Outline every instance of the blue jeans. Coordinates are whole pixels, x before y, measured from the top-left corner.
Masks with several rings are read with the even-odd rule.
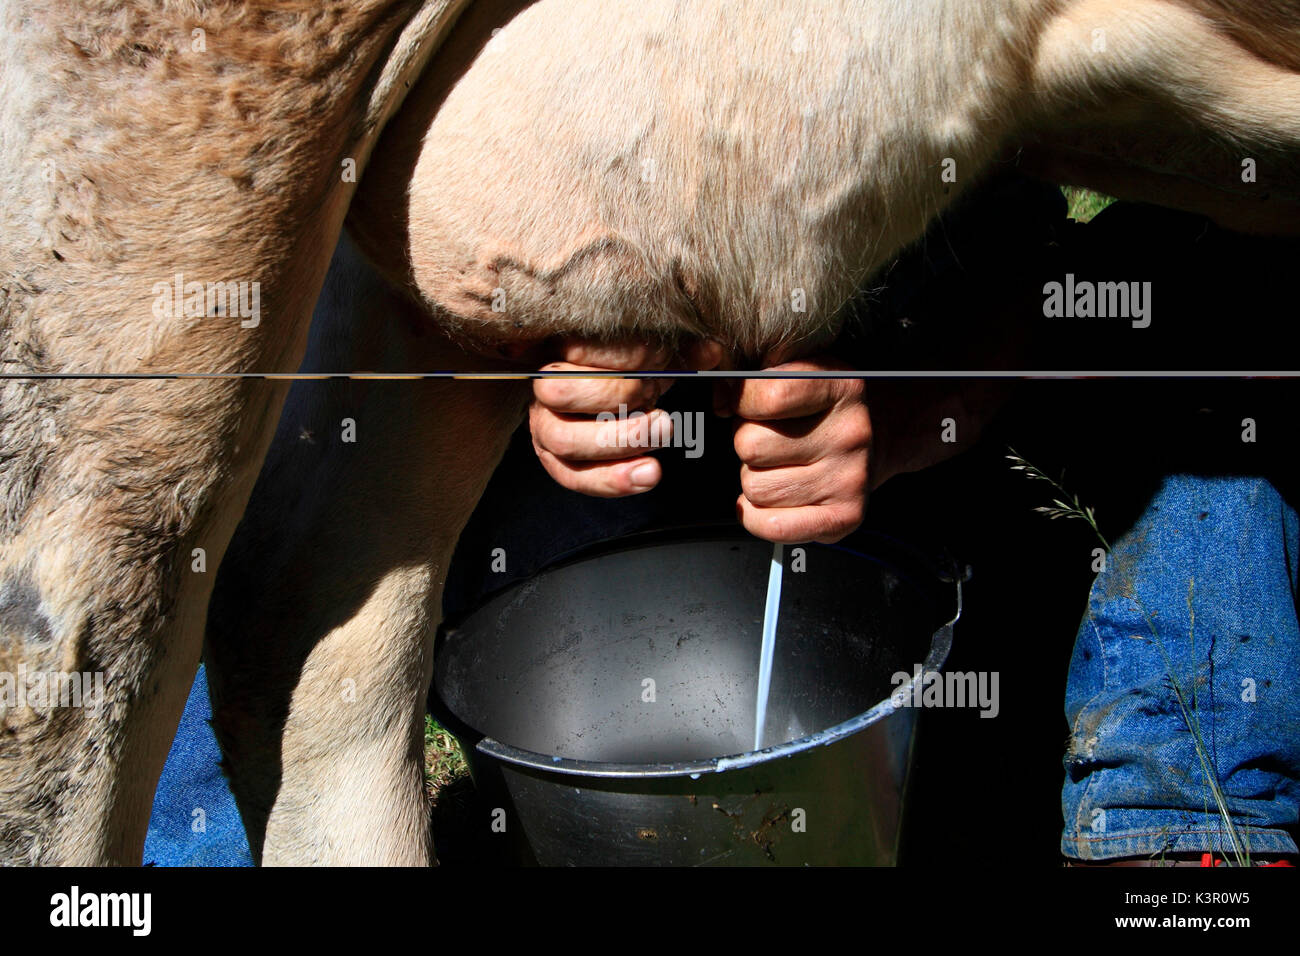
[[[146,838],[143,863],[163,866],[252,866],[252,858],[235,802],[219,766],[220,752],[210,724],[211,710],[204,668],[200,666],[157,790]]]
[[[1169,476],[1132,529],[1118,541],[1093,586],[1072,657],[1066,695],[1066,715],[1072,731],[1065,759],[1063,854],[1085,860],[1191,852],[1232,852],[1190,727],[1198,728],[1209,773],[1216,777],[1242,840],[1253,854],[1296,853],[1293,834],[1300,809],[1300,632],[1296,601],[1300,547],[1300,518],[1267,481],[1253,478]]]

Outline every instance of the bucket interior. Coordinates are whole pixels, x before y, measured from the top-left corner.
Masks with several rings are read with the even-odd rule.
[[[479,734],[536,754],[587,761],[646,764],[692,761],[752,751],[761,638],[771,545],[744,535],[635,540],[555,567],[498,594],[441,635],[435,659],[435,690],[453,718]],[[953,600],[932,569],[881,548],[866,552],[813,544],[787,548],[764,748],[830,728],[879,704],[897,687],[894,676],[926,661],[935,631],[954,615]]]

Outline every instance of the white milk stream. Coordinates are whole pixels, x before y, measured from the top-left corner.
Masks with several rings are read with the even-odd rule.
[[[779,615],[783,569],[783,545],[779,543],[774,545],[770,568],[763,624],[756,708],[754,751],[761,748],[764,735],[773,662],[777,620]]]

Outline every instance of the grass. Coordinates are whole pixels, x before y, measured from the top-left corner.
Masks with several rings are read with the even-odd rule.
[[[1016,453],[1014,449],[1008,448],[1009,454],[1006,458],[1012,462],[1012,470],[1024,473],[1029,479],[1048,483],[1060,497],[1053,500],[1050,506],[1040,507],[1033,509],[1051,519],[1079,519],[1086,522],[1100,541],[1106,552],[1110,552],[1110,545],[1100,531],[1092,508],[1083,506],[1075,495],[1068,494],[1060,483],[1052,479]],[[1061,482],[1065,478],[1062,472]]]
[[[430,715],[426,715],[424,737],[424,773],[425,789],[431,803],[436,806],[441,791],[468,777],[468,766],[459,741]]]
[[[1072,186],[1062,186],[1061,189],[1067,200],[1069,218],[1086,223],[1108,206],[1115,202],[1113,198],[1097,193],[1082,187]]]

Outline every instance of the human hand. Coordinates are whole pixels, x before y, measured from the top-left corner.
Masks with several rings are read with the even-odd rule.
[[[756,536],[773,542],[792,543],[815,541],[832,544],[855,530],[863,521],[868,493],[889,475],[878,464],[876,430],[865,397],[865,383],[861,378],[736,379],[715,406],[738,417],[733,442],[741,463],[742,494],[737,501],[738,516],[745,528]],[[783,363],[774,370],[803,371],[846,370],[845,366],[830,358]]]
[[[534,450],[547,473],[565,488],[598,497],[622,497],[642,493],[656,486],[662,477],[661,465],[653,456],[639,453],[638,448],[663,447],[671,438],[672,424],[666,413],[653,407],[674,380],[665,378],[567,377],[536,379],[529,420]],[[633,371],[669,368],[711,369],[722,360],[722,346],[712,341],[693,341],[679,357],[669,349],[636,342],[610,344],[571,339],[562,346],[561,360],[542,367],[544,371],[588,371],[594,375],[616,371]],[[603,412],[615,413],[624,405],[630,415],[626,420],[600,421],[594,417]],[[630,417],[635,410],[648,413],[639,417]]]

